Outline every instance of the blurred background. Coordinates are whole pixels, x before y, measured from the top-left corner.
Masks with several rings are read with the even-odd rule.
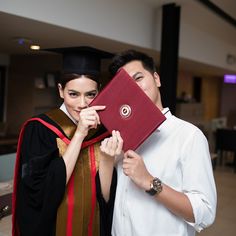
[[[1,0],[0,7],[0,139],[0,210],[9,203],[11,194],[13,171],[18,134],[22,123],[30,117],[60,105],[57,90],[56,83],[61,71],[62,61],[61,55],[47,52],[43,49],[78,46],[90,46],[113,53],[131,48],[143,51],[154,57],[162,83],[162,93],[164,105],[169,107],[176,116],[191,122],[198,126],[205,134],[209,142],[213,166],[217,184],[219,201],[216,222],[213,226],[201,233],[201,235],[234,235],[233,228],[236,218],[235,211],[236,163],[235,157],[236,147],[236,6],[236,0],[121,0],[117,1],[105,0],[70,0],[66,1],[40,0],[27,0],[15,1]],[[10,235],[10,209],[0,221],[0,235]],[[104,60],[102,66],[102,72],[104,84],[110,80],[107,70],[108,60]]]

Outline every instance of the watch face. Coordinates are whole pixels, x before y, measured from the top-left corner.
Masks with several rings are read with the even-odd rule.
[[[154,178],[150,186],[150,190],[145,191],[152,196],[153,196],[160,193],[162,190],[162,183],[160,179],[156,178]]]
[[[162,190],[162,182],[159,180],[161,179],[155,178],[153,180],[153,189],[158,193],[160,193]]]

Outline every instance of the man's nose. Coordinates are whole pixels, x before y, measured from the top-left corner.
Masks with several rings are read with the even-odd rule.
[[[137,83],[138,86],[143,90],[144,90],[143,87],[142,83]]]

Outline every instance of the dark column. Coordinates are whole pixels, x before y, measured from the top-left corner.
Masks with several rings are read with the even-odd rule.
[[[178,78],[178,56],[179,38],[180,16],[180,7],[173,4],[168,4],[163,6],[162,25],[161,53],[160,66],[160,76],[162,87],[161,85],[161,90],[162,102],[164,107],[167,106],[171,108],[171,112],[175,114],[176,104],[177,76]]]
[[[4,112],[5,96],[5,67],[1,66],[0,67],[0,122],[4,121]]]
[[[202,78],[200,77],[194,77],[193,80],[193,98],[194,98],[196,102],[201,102],[201,96],[202,82]]]

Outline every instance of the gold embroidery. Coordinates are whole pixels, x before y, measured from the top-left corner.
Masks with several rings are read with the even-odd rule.
[[[76,128],[76,126],[62,110],[58,109],[54,109],[54,110],[47,112],[46,115],[58,124],[62,129],[68,138],[69,136],[70,140],[73,136]]]
[[[59,138],[57,138],[56,141],[57,141],[57,145],[59,150],[60,157],[62,157],[64,154],[66,150],[68,145]]]

